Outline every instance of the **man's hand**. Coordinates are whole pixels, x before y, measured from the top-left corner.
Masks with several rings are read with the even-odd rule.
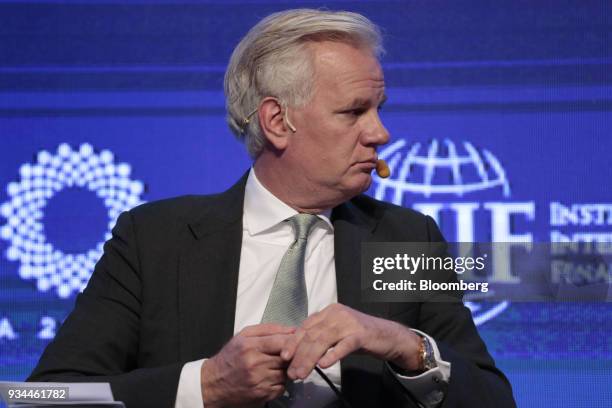
[[[392,363],[403,369],[410,370],[417,370],[419,365],[418,349],[421,340],[419,336],[401,324],[391,321],[367,315],[340,304],[333,304],[307,318],[302,325],[285,345],[281,354],[282,359],[290,363],[287,374],[290,379],[304,379],[309,375],[316,365],[326,369],[353,352],[362,352]]]
[[[202,392],[205,408],[211,408],[225,406],[240,406],[245,407],[258,406],[283,394],[285,390],[286,372],[287,362],[280,358],[280,353],[286,342],[296,329],[275,324],[259,324],[245,328],[231,339],[217,354],[203,363],[201,371],[201,382]]]

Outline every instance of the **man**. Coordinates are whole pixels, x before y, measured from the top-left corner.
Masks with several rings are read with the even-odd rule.
[[[365,303],[360,300],[359,254],[361,241],[439,241],[443,239],[431,218],[359,195],[369,187],[377,158],[376,149],[390,139],[377,114],[385,99],[384,77],[378,60],[382,50],[378,29],[366,18],[355,13],[294,10],[271,15],[252,28],[236,48],[227,69],[225,85],[229,125],[245,143],[254,160],[253,168],[230,191],[214,196],[180,198],[144,205],[122,215],[87,287],[52,344],[48,346],[30,380],[110,381],[115,397],[132,406],[261,406],[268,402],[273,406],[343,406],[325,380],[340,388],[346,404],[356,407],[389,406],[494,406],[514,406],[510,384],[497,369],[477,333],[468,310],[460,303]]]

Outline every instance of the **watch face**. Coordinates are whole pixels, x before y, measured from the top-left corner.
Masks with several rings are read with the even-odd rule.
[[[424,362],[424,367],[427,371],[434,368],[438,366],[437,365],[434,354],[431,344],[427,338],[424,338],[425,353],[423,364]]]

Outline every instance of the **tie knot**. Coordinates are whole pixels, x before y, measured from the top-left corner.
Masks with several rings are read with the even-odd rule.
[[[288,220],[291,224],[293,228],[296,240],[301,239],[307,239],[308,236],[311,229],[315,224],[318,220],[318,216],[310,214],[301,213],[292,217]]]

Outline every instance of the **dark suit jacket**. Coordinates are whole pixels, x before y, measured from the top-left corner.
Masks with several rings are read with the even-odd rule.
[[[189,196],[145,204],[121,215],[85,291],[77,298],[75,307],[43,354],[29,381],[91,381],[110,382],[115,398],[125,402],[127,407],[170,407],[174,404],[180,373],[184,363],[215,355],[233,335],[237,285],[241,247],[243,202],[246,175],[227,192],[210,196]],[[428,333],[436,339],[443,358],[452,364],[451,379],[443,407],[514,407],[510,384],[494,364],[475,328],[469,311],[460,303],[364,303],[360,301],[360,244],[364,241],[438,241],[443,239],[434,222],[429,218],[410,210],[377,201],[365,196],[359,196],[333,209],[332,217],[335,233],[335,259],[339,302],[369,314],[395,320]],[[413,406],[393,377],[386,375],[383,363],[365,355],[351,355],[342,361],[342,390],[354,407]]]

